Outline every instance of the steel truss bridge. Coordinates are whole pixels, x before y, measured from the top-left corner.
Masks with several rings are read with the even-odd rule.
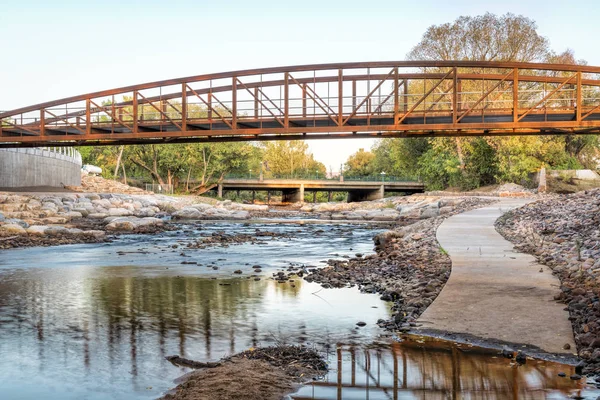
[[[498,62],[446,61],[405,61],[401,62],[368,62],[312,65],[256,69],[203,75],[148,83],[75,96],[0,113],[0,147],[17,147],[237,141],[318,139],[369,137],[419,137],[491,135],[585,134],[600,133],[600,67],[574,65]]]

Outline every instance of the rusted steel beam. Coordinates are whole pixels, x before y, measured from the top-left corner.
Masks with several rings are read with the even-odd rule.
[[[42,109],[40,111],[40,136],[44,136],[46,132],[45,131],[45,111],[46,110]]]
[[[343,73],[343,69],[340,68],[338,71],[338,104],[337,123],[339,126],[343,125]]]
[[[557,92],[574,78],[576,78],[577,74],[574,74],[567,79],[563,82],[557,87],[545,96],[533,106],[530,108],[524,113],[519,116],[518,121],[522,120],[523,118],[540,105],[544,103],[553,95]]]
[[[484,61],[388,61],[386,62],[362,62],[306,65],[283,67],[262,68],[200,75],[181,78],[150,82],[142,84],[123,87],[76,96],[61,99],[15,110],[14,113],[28,112],[36,109],[53,107],[57,105],[82,101],[88,98],[94,98],[111,96],[117,94],[126,93],[164,86],[169,86],[195,82],[254,75],[282,73],[286,71],[290,73],[308,71],[315,71],[349,69],[380,68],[391,68],[395,67],[408,68],[451,68],[456,67],[461,69],[470,68],[510,69],[515,68],[530,70],[537,70],[579,72],[590,74],[600,74],[600,67],[595,67],[582,65],[539,63],[502,62]],[[0,118],[5,118],[4,114],[0,114]]]
[[[82,134],[86,134],[86,132],[78,127],[78,126],[72,124],[67,121],[65,121],[68,126],[82,133]],[[59,117],[48,110],[45,110],[45,113],[49,114],[54,117],[56,118],[60,118]]]
[[[180,129],[181,129],[181,126],[171,119],[162,109],[157,107],[153,102],[147,102],[147,104],[151,106],[153,108],[160,113],[161,117],[167,120],[168,120]],[[146,99],[142,94],[138,92],[138,95],[143,98],[142,99],[146,100]]]
[[[233,130],[237,128],[237,86],[238,78],[239,77],[236,76],[232,77],[232,106],[231,115],[232,119],[231,124],[233,126]]]
[[[440,80],[426,93],[412,106],[410,110],[403,115],[398,121],[398,125],[400,125],[408,116],[411,113],[433,92],[439,85],[453,73],[453,70],[451,70]]]
[[[190,88],[192,93],[207,106],[207,118],[210,124],[212,124],[212,115],[213,111],[220,119],[232,129],[233,129],[233,125],[216,110],[212,107],[212,93],[208,93],[207,98],[208,96],[208,100],[205,101],[197,92]]]
[[[399,84],[398,69],[396,66],[394,73],[394,89],[393,93],[394,97],[394,124],[397,124],[398,119],[399,115]]]
[[[336,112],[319,96],[318,96],[314,90],[308,86],[305,86],[307,95],[312,99],[315,104],[319,106],[324,112],[327,115],[337,124],[337,120],[334,116]],[[290,74],[287,76],[299,86],[302,87],[302,85]]]
[[[278,116],[270,110],[268,106],[265,105],[259,96],[261,96],[271,103],[271,105],[279,111],[280,115],[284,115],[284,117],[288,116],[289,112],[287,111],[289,107],[286,103],[286,111],[281,110],[271,99],[258,88],[256,88],[257,95],[248,88],[245,84],[238,80],[239,84],[251,94],[260,105],[270,113],[272,117],[279,122],[282,126],[286,126],[285,122],[282,122]],[[286,87],[286,94],[288,89]],[[285,95],[287,98],[288,94]]]
[[[340,124],[338,125],[342,125],[344,124],[350,119],[355,116],[362,105],[363,105],[368,101],[370,100],[372,95],[382,86],[385,81],[389,79],[389,78],[395,71],[395,69],[392,69],[384,79],[379,81],[378,83],[356,107],[354,107],[352,113]]]
[[[497,82],[494,86],[486,92],[470,107],[456,119],[456,122],[459,122],[467,115],[495,90],[507,79],[512,75],[513,75],[513,71],[511,71],[501,80]]]
[[[519,79],[525,82],[552,83],[560,83],[564,80],[560,77],[523,75]],[[459,74],[459,81],[463,80],[501,80],[505,75],[491,74]],[[441,79],[444,75],[439,73],[413,73],[409,74],[399,74],[399,79]],[[346,75],[343,77],[344,81],[351,81],[355,87],[357,81],[370,80],[380,80],[384,78],[385,74],[377,74],[375,75]],[[331,76],[308,78],[298,78],[297,81],[301,83],[317,83],[334,82],[339,78],[333,75]],[[249,88],[267,87],[280,86],[284,84],[284,80],[275,80],[271,81],[246,83],[245,85]],[[224,92],[228,92],[232,90],[232,85],[221,86],[203,89],[199,89],[195,92],[202,94]],[[169,100],[181,97],[181,92],[163,94],[146,98],[148,102],[156,102],[164,99]],[[588,86],[600,86],[600,80],[582,80],[582,84]],[[78,111],[64,115],[69,118],[83,115],[82,111]],[[132,105],[132,100],[115,103],[116,106],[125,106]],[[55,121],[47,119],[48,124]],[[186,95],[192,96],[191,90]]]
[[[115,114],[115,105],[111,104],[110,113],[108,108],[104,106],[101,106],[90,100],[90,104],[94,105],[96,109],[98,109],[102,112],[106,113],[110,116],[112,121],[116,121],[121,125],[126,128],[131,129],[133,130],[132,126],[130,126],[124,123],[121,118],[117,117]],[[127,111],[127,114],[132,115],[128,113]]]
[[[221,74],[203,75],[199,79],[181,83],[181,90],[164,95],[161,86],[173,81],[161,81],[161,85],[153,87],[161,92],[159,96],[145,96],[138,90],[153,89],[147,84],[137,85],[132,100],[118,102],[114,101],[119,89],[79,96],[80,101],[85,101],[85,110],[67,101],[48,102],[55,104],[54,108],[32,106],[0,114],[0,119],[6,121],[2,129],[2,144],[23,138],[23,143],[39,142],[41,134],[48,143],[58,140],[72,141],[75,135],[80,144],[108,134],[110,140],[144,141],[213,140],[271,140],[282,135],[319,135],[328,133],[338,138],[362,133],[386,135],[396,130],[399,135],[462,135],[462,129],[470,134],[485,135],[506,131],[514,134],[545,133],[586,133],[600,126],[600,105],[583,107],[583,86],[600,87],[600,80],[585,79],[598,67],[577,66],[561,69],[572,74],[567,80],[560,76],[549,76],[546,72],[560,70],[554,67],[545,69],[545,64],[455,62],[430,63],[426,62],[394,63],[363,63],[341,64],[339,68],[329,69],[322,65],[309,70],[304,66],[252,71],[272,71],[284,77],[263,82],[262,75],[230,74],[231,84],[214,88],[211,81]],[[520,81],[539,84],[552,83],[557,86],[532,107],[528,104],[525,113],[520,113]],[[474,103],[462,110],[462,80],[469,82],[493,82]],[[238,90],[242,85],[254,98],[254,116],[245,114],[242,121],[239,117]],[[290,80],[302,89],[302,115],[291,110]],[[189,96],[196,96],[207,108],[207,116],[190,117],[187,100]],[[493,93],[511,78],[513,88],[512,109],[506,109],[507,101],[494,102],[506,92]],[[547,101],[566,85],[575,88],[576,94],[570,103]],[[409,100],[408,80],[417,85],[435,83],[428,93],[425,88],[417,101]],[[449,67],[449,73],[403,72],[400,69],[410,66],[430,67],[434,65],[443,68]],[[352,82],[352,111],[344,111],[344,82]],[[508,72],[490,74],[460,73],[467,66],[473,69],[477,66]],[[279,87],[282,99],[270,99],[263,90],[268,87]],[[143,111],[148,107],[158,111],[160,117],[157,121],[144,118]],[[113,100],[109,106],[97,105],[98,93],[108,94]],[[215,92],[231,96],[231,106],[227,106],[215,96]],[[392,91],[384,98],[380,87],[392,80]],[[312,72],[312,77],[294,78],[294,71]],[[452,106],[439,107],[439,103],[450,94]],[[191,83],[204,81],[208,87],[194,90]],[[368,73],[352,75],[352,68],[365,68]],[[104,113],[110,116],[109,122],[94,118]],[[367,82],[367,89],[358,90],[357,82]],[[451,88],[436,93],[448,80]],[[328,91],[337,84],[337,99]],[[393,107],[383,108],[393,96]],[[171,101],[181,99],[181,110]],[[308,97],[314,102],[314,108],[308,109]],[[390,67],[388,73],[380,73],[386,64]],[[85,114],[85,131],[79,122]],[[317,77],[317,71],[326,71],[324,76]],[[400,95],[400,85],[404,85],[404,96]],[[366,104],[368,112],[358,112]],[[259,105],[266,109],[267,113],[259,112]],[[369,83],[373,81],[378,82],[373,89]],[[213,112],[220,118],[213,121]],[[537,90],[536,84],[527,89]],[[372,75],[371,68],[379,69]],[[131,122],[124,115],[133,117]],[[478,107],[485,101],[485,107]]]
[[[186,82],[181,84],[182,90],[182,94],[181,99],[182,103],[181,105],[182,109],[181,110],[182,130],[185,131],[187,130],[187,94],[186,96],[187,90],[187,86]]]
[[[358,138],[392,138],[397,137],[401,138],[418,137],[461,137],[484,136],[480,131],[462,130],[440,131],[434,134],[430,131],[420,132],[406,132],[392,131],[353,133],[341,133],[334,135],[328,134],[276,134],[268,136],[242,135],[211,137],[185,136],[150,138],[137,138],[129,139],[115,138],[114,135],[104,139],[99,139],[95,136],[86,141],[81,141],[80,137],[66,136],[59,136],[52,142],[42,140],[38,137],[34,136],[23,137],[21,142],[17,142],[21,137],[12,137],[12,141],[3,141],[0,137],[0,147],[21,147],[58,146],[91,145],[95,146],[112,145],[150,144],[161,144],[170,139],[170,143],[193,143],[198,142],[205,143],[228,142],[255,141],[292,140],[306,140]],[[593,134],[599,134],[600,130],[588,130],[564,132],[557,130],[525,130],[518,133],[519,136],[538,135]],[[515,136],[514,130],[502,130],[486,131],[485,136]]]
[[[134,133],[138,133],[138,117],[139,119],[138,110],[138,92],[134,90],[133,97],[133,131]]]
[[[577,72],[576,95],[576,121],[581,121],[582,119],[582,86],[582,74],[579,70],[579,72]]]

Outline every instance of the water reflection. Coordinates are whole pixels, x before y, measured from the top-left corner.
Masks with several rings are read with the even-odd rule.
[[[217,359],[252,346],[301,342],[314,344],[320,347],[333,346],[340,340],[350,340],[360,344],[371,341],[379,334],[374,321],[388,316],[387,305],[374,296],[361,295],[356,289],[334,290],[320,290],[319,285],[298,281],[281,284],[273,281],[236,279],[213,280],[187,276],[133,277],[128,275],[113,277],[110,268],[83,268],[24,269],[8,271],[0,276],[0,355],[4,361],[0,364],[0,389],[6,398],[38,398],[40,388],[46,388],[43,398],[155,398],[173,385],[171,381],[184,372],[164,360],[164,356],[174,354],[201,360]],[[356,329],[354,324],[367,315],[367,328]]]
[[[513,365],[510,360],[500,357],[495,351],[435,340],[423,341],[407,340],[400,343],[369,348],[343,345],[330,354],[331,369],[325,379],[302,387],[291,399],[297,400],[316,399],[465,399],[562,399],[577,395],[595,399],[599,393],[588,388],[584,390],[584,382],[577,382],[557,376],[558,372],[565,372],[568,376],[575,372],[573,367],[551,362],[532,360],[521,366]]]

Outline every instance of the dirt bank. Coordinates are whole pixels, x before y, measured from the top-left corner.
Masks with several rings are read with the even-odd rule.
[[[534,255],[540,263],[547,265],[560,280],[562,293],[555,299],[564,303],[568,308],[577,346],[578,355],[586,361],[587,365],[584,372],[598,375],[600,371],[600,188],[561,197],[539,201],[507,213],[497,221],[496,228],[506,238],[515,244],[516,249]]]
[[[443,216],[432,217],[384,233],[375,237],[376,254],[364,257],[360,256],[347,260],[330,260],[328,267],[314,270],[304,279],[320,283],[325,287],[341,287],[357,285],[361,291],[369,293],[380,293],[383,300],[392,301],[393,316],[389,321],[381,320],[377,324],[388,329],[398,329],[406,331],[416,325],[415,320],[433,301],[442,289],[450,274],[451,260],[439,245],[436,239],[436,229],[446,217],[491,203],[493,200],[466,197],[437,200],[439,206],[448,208]]]
[[[324,374],[327,370],[327,365],[320,355],[313,350],[300,346],[275,346],[271,347],[251,349],[223,360],[215,365],[209,363],[210,368],[203,368],[193,372],[184,377],[184,382],[177,386],[172,393],[164,395],[163,400],[280,400],[287,394],[292,392],[302,383]]]

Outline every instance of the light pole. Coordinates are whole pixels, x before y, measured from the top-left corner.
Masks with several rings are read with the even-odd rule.
[[[380,174],[382,178],[382,182],[385,182],[385,176],[386,174],[383,170]]]
[[[318,170],[315,171],[316,177],[317,181],[318,179]]]
[[[248,178],[251,179],[251,175],[252,171],[253,170],[249,169],[249,174]]]

